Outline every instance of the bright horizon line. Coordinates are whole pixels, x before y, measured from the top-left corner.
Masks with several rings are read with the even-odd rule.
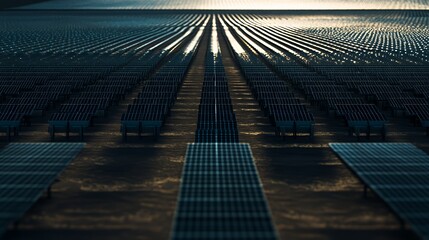
[[[274,9],[268,8],[264,9],[244,8],[209,8],[137,8],[133,7],[125,8],[105,8],[68,8],[33,8],[17,7],[12,8],[7,8],[2,10],[26,10],[45,11],[43,10],[52,11],[75,11],[86,10],[90,11],[95,10],[99,11],[104,10],[124,10],[147,11],[157,11],[161,10],[172,11],[187,11],[191,10],[198,11],[251,11],[313,11],[429,11],[429,7],[421,9],[421,8],[366,8],[311,8],[300,8],[278,9]]]
[[[429,4],[424,3],[416,0],[410,1],[393,1],[382,0],[377,2],[373,2],[369,0],[357,0],[349,2],[342,0],[330,0],[326,1],[318,0],[268,0],[263,2],[256,0],[238,0],[234,1],[218,0],[217,1],[211,0],[200,1],[196,0],[183,1],[177,0],[110,0],[106,1],[94,0],[54,0],[44,2],[36,3],[16,8],[14,9],[29,9],[46,10],[53,9],[57,10],[61,9],[66,10],[81,10],[85,9],[92,10],[104,9],[108,10],[114,9],[156,10],[268,10],[272,11],[277,10],[429,10]]]

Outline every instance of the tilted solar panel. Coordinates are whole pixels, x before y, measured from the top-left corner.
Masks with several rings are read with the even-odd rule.
[[[7,228],[12,223],[20,218],[41,196],[52,184],[59,175],[70,162],[81,151],[85,144],[83,143],[12,143],[0,150],[0,236]]]
[[[258,173],[254,163],[251,150],[249,144],[231,143],[194,143],[188,145],[179,198],[172,235],[172,239],[277,239],[277,235],[272,221],[270,212],[262,188]]]
[[[330,146],[334,151],[345,163],[363,182],[367,186],[380,196],[402,221],[410,225],[413,230],[424,239],[429,239],[429,155],[410,143],[330,143]]]

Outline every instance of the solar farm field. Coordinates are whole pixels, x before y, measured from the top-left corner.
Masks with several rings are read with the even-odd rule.
[[[424,168],[429,147],[429,13],[425,10],[267,11],[143,10],[112,9],[108,10],[37,10],[33,9],[0,11],[0,140],[0,207],[0,239],[24,239],[348,239],[428,239],[426,186],[427,169],[416,169],[407,165],[408,154],[404,154],[404,167],[395,168],[387,174],[412,176],[395,179],[395,186],[423,189],[421,197],[415,190],[410,204],[418,200],[420,214],[398,210],[410,191],[396,191],[394,198],[385,197],[377,184],[389,184],[391,179],[385,177],[391,163],[378,156],[363,164],[377,165],[376,173],[349,160],[370,151],[372,144],[398,144],[399,151],[404,146],[421,153]],[[23,154],[7,152],[21,144],[40,144],[47,148]],[[355,148],[341,151],[341,144],[357,144]],[[358,172],[379,177],[375,183]],[[43,187],[32,181],[43,180]],[[419,180],[415,187],[410,179]],[[57,157],[62,150],[66,157]],[[18,163],[10,160],[16,155]],[[390,152],[388,147],[379,150]]]

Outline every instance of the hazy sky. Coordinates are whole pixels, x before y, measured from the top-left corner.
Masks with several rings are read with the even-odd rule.
[[[422,9],[429,10],[429,0],[339,0],[53,0],[23,7],[23,8],[44,9],[134,9]]]

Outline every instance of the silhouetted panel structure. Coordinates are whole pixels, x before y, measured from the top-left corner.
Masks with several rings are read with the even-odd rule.
[[[429,136],[429,104],[406,104],[405,103],[404,108],[406,115],[410,117],[411,121],[416,125],[419,123],[424,127],[426,128],[426,135]]]
[[[55,97],[59,97],[64,92],[64,89],[55,89],[55,94],[49,94],[51,89],[55,88],[51,82],[49,81],[49,77],[42,73],[37,68],[33,67],[2,66],[0,69],[0,97],[2,104],[0,104],[0,130],[6,133],[8,141],[12,140],[11,134],[17,135],[22,127],[31,125],[31,118],[43,114],[45,110],[49,107],[52,102],[56,100]],[[33,95],[28,94],[32,92],[35,93],[43,91],[49,96]],[[49,75],[54,69],[46,69]],[[47,84],[51,84],[48,88]]]
[[[383,114],[379,110],[374,104],[337,104],[333,107],[337,116],[342,117],[346,120],[350,130],[349,129],[350,136],[353,131],[359,140],[360,132],[366,132],[368,138],[370,137],[371,131],[378,130],[381,134],[384,141],[386,134],[386,129],[385,125],[387,121]]]
[[[278,239],[272,220],[268,205],[263,192],[257,170],[255,166],[251,150],[249,144],[233,143],[194,143],[188,145],[182,177],[179,197],[172,236],[172,239]]]
[[[424,152],[412,144],[408,143],[330,143],[330,146],[333,150],[341,159],[360,179],[365,184],[365,188],[369,187],[388,205],[401,220],[410,225],[413,230],[424,239],[429,239],[429,168],[429,156]]]
[[[11,223],[18,221],[42,195],[47,190],[49,195],[51,186],[60,174],[84,147],[85,143],[12,143],[0,150],[0,237]]]

